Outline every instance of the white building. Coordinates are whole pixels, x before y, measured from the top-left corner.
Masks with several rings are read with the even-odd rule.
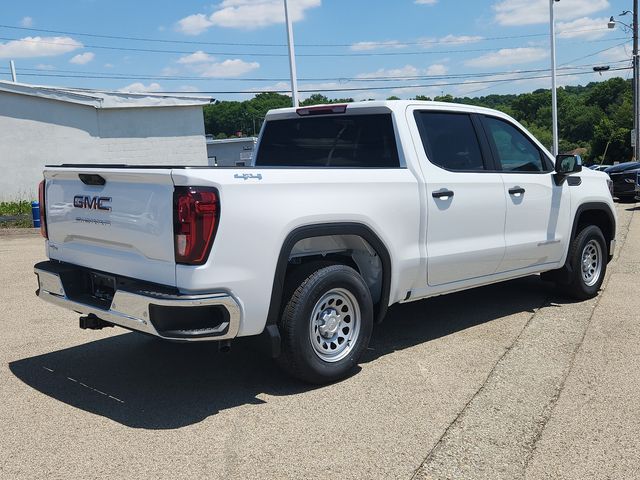
[[[257,141],[257,137],[244,137],[240,138],[234,138],[220,139],[206,138],[206,144],[208,160],[210,166],[242,166],[251,164],[253,154]]]
[[[41,179],[44,166],[68,163],[95,163],[155,165],[208,165],[202,106],[210,102],[209,98],[203,98],[110,92],[90,92],[12,83],[0,81],[0,196],[0,201],[37,198],[37,185]]]

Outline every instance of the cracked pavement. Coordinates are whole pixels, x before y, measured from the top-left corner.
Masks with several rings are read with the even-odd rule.
[[[34,235],[0,234],[0,436],[0,478],[155,478],[169,475],[174,478],[280,478],[517,479],[568,479],[637,478],[639,473],[640,403],[640,221],[635,204],[619,204],[618,251],[599,298],[572,304],[535,276],[391,308],[385,323],[377,328],[359,373],[335,385],[315,389],[291,380],[260,352],[258,343],[250,339],[235,342],[231,354],[218,354],[216,346],[170,344],[115,328],[91,333],[77,329],[77,315],[36,300],[32,265],[44,258],[42,240]]]

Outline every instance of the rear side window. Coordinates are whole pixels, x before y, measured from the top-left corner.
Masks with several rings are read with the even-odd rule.
[[[490,117],[485,117],[484,122],[490,142],[493,146],[496,158],[503,171],[508,172],[543,172],[548,170],[543,159],[542,153],[534,143],[516,128],[505,121]]]
[[[480,146],[471,118],[468,114],[421,111],[417,111],[415,115],[426,154],[432,163],[448,170],[459,171],[476,171],[485,169]]]
[[[328,167],[357,168],[399,168],[400,164],[391,114],[370,114],[365,115],[323,116],[268,121],[265,127],[255,162],[255,166]]]

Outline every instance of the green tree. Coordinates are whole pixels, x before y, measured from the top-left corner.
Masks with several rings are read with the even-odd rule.
[[[601,157],[607,148],[607,161],[625,161],[631,159],[630,131],[633,127],[633,107],[631,82],[620,78],[614,78],[606,81],[579,86],[569,86],[558,89],[558,102],[559,146],[561,151],[569,151],[579,147],[587,149],[586,160],[591,161],[597,157]],[[548,148],[552,145],[551,126],[551,90],[540,89],[530,93],[502,95],[493,94],[474,98],[464,97],[455,98],[450,95],[437,96],[434,100],[482,106],[502,111],[519,121]],[[243,102],[221,101],[204,108],[205,128],[207,134],[231,136],[240,131],[246,134],[255,134],[268,110],[292,106],[291,97],[273,92],[265,92]],[[330,98],[321,94],[314,94],[302,102],[303,106],[317,104],[353,102],[352,98]],[[430,97],[418,95],[415,100],[431,100]]]

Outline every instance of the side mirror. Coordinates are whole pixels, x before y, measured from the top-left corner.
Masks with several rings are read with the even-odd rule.
[[[582,171],[582,158],[578,155],[559,154],[556,158],[555,169],[555,174],[554,176],[556,185],[562,185],[567,176],[573,173],[577,173]]]
[[[556,158],[555,169],[556,173],[562,175],[568,175],[572,173],[576,173],[582,171],[582,159],[579,155],[575,155],[559,154]]]

